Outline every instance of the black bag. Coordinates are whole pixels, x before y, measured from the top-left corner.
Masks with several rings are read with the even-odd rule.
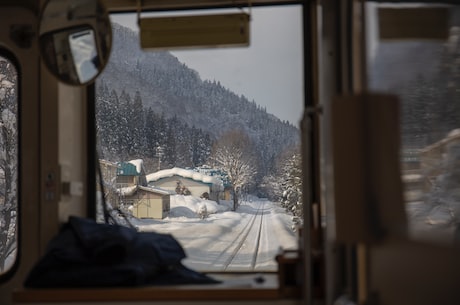
[[[192,270],[184,266],[180,261],[186,256],[182,247],[171,235],[151,232],[138,232],[134,229],[119,225],[101,224],[89,219],[71,216],[68,221],[62,228],[57,236],[50,241],[46,254],[38,261],[29,274],[24,284],[27,287],[103,287],[118,286],[159,285],[219,283],[219,282],[203,274]]]

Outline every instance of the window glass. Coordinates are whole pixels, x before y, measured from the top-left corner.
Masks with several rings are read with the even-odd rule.
[[[18,98],[17,94],[18,78],[16,67],[8,58],[3,56],[0,51],[0,273],[4,273],[11,269],[16,259],[17,253],[17,234],[18,188]]]
[[[227,48],[186,51],[140,51],[136,15],[112,15],[113,29],[113,46],[110,62],[96,84],[96,100],[97,140],[106,201],[114,209],[118,209],[128,214],[128,218],[139,230],[172,233],[184,247],[187,254],[185,264],[197,270],[210,271],[228,271],[277,270],[275,257],[281,249],[296,249],[298,244],[296,228],[302,221],[300,155],[300,132],[298,127],[303,105],[303,64],[301,6],[279,8],[252,8],[251,39],[250,48]]]
[[[379,18],[379,8],[389,8],[399,10],[407,9],[434,8],[433,6],[412,4],[386,5],[368,5],[369,20],[368,33],[368,66],[369,86],[372,90],[388,92],[399,95],[401,103],[400,111],[401,117],[401,177],[405,190],[404,194],[410,234],[414,238],[451,243],[460,238],[457,233],[460,220],[460,125],[460,13],[458,6],[444,6],[433,15],[434,9],[427,16],[442,18],[442,22],[426,27],[426,22],[416,18],[406,18],[405,27],[398,30],[386,22],[387,28],[382,28]]]

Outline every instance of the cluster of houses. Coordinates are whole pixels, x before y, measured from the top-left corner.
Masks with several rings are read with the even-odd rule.
[[[170,204],[171,196],[177,194],[194,196],[216,201],[230,199],[230,189],[228,185],[224,184],[222,177],[217,171],[210,170],[200,172],[195,170],[179,168],[166,169],[150,174],[146,174],[143,161],[140,159],[124,162],[114,163],[103,160],[100,160],[101,171],[109,202],[114,206],[120,206],[129,207],[132,215],[138,218],[148,218],[161,219],[167,216],[170,210]]]
[[[460,129],[453,130],[442,139],[430,145],[420,149],[410,149],[403,151],[402,158],[402,170],[403,174],[402,179],[405,185],[406,191],[406,201],[419,201],[424,193],[428,193],[434,190],[436,186],[436,180],[441,176],[452,172],[459,168],[460,164]]]

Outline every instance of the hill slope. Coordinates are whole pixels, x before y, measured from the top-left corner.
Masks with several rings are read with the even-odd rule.
[[[113,46],[110,61],[105,70],[98,81],[98,88],[104,87],[104,93],[115,91],[118,96],[127,95],[132,97],[139,95],[145,109],[151,109],[155,114],[174,119],[184,123],[188,126],[202,130],[210,135],[211,139],[216,139],[226,131],[234,129],[240,129],[246,132],[253,140],[262,157],[262,162],[271,162],[282,150],[299,143],[299,129],[287,122],[282,121],[252,101],[225,88],[217,81],[202,80],[197,72],[189,68],[168,52],[145,52],[140,49],[138,34],[127,28],[114,23],[113,28]],[[103,94],[98,89],[98,95]]]

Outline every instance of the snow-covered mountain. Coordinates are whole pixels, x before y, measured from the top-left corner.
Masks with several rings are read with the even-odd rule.
[[[147,52],[140,49],[138,35],[130,29],[117,24],[113,24],[113,45],[110,61],[97,83],[97,95],[107,101],[114,101],[110,97],[116,95],[122,99],[127,96],[136,101],[140,100],[144,111],[152,110],[155,115],[180,122],[180,128],[196,129],[209,135],[211,141],[216,139],[225,132],[236,129],[243,130],[254,142],[262,158],[261,163],[269,165],[280,152],[299,143],[299,129],[287,121],[283,121],[271,114],[267,113],[265,109],[243,96],[229,90],[221,85],[218,80],[213,81],[202,80],[197,72],[189,68],[169,52]]]
[[[105,84],[110,90],[115,89],[119,95],[123,90],[128,94],[134,96],[136,91],[140,92],[144,107],[152,107],[155,113],[164,114],[168,117],[176,116],[190,125],[208,131],[212,136],[217,136],[228,130],[236,127],[244,129],[252,136],[259,136],[262,130],[276,130],[290,143],[298,141],[298,128],[289,123],[281,120],[273,115],[266,112],[266,110],[247,98],[229,90],[221,85],[218,80],[214,81],[202,80],[197,72],[189,68],[169,52],[147,52],[140,49],[138,35],[130,29],[117,24],[113,24],[113,46],[110,61],[99,81]]]

